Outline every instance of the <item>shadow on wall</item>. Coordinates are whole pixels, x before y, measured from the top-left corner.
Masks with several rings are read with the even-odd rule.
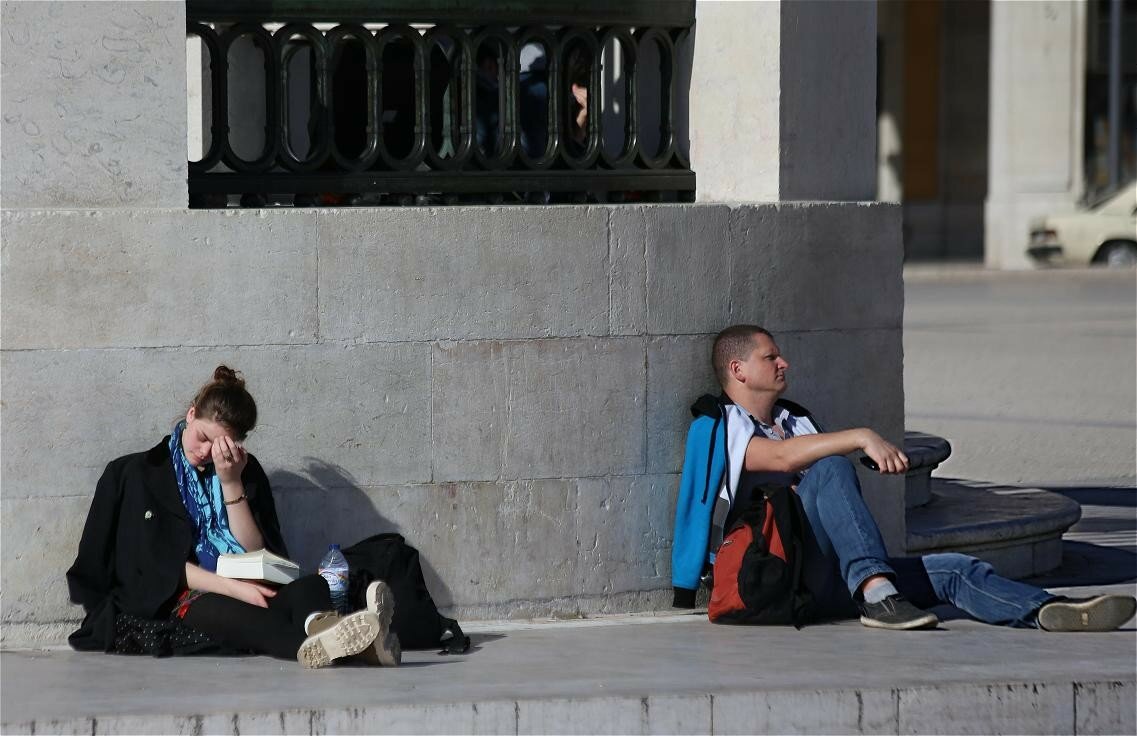
[[[276,471],[269,474],[283,535],[292,559],[299,564],[304,573],[315,572],[320,560],[330,544],[339,544],[345,548],[375,534],[394,532],[403,534],[410,545],[417,546],[413,530],[408,534],[401,529],[399,524],[381,514],[376,506],[381,497],[372,495],[355,483],[354,478],[343,468],[315,458],[305,458],[306,467],[299,473]],[[420,560],[427,585],[437,605],[442,608],[452,605],[452,593],[420,549]]]

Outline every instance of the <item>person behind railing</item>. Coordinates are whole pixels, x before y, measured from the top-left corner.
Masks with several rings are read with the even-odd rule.
[[[563,138],[566,150],[572,157],[578,157],[584,154],[588,145],[588,101],[589,91],[588,86],[591,74],[591,62],[581,46],[574,46],[566,56],[564,76],[567,87],[567,98],[565,108],[567,114],[565,134]]]
[[[389,630],[395,602],[386,583],[374,582],[366,593],[367,609],[340,618],[333,613],[328,584],[320,575],[307,575],[277,589],[262,583],[216,575],[218,556],[264,549],[287,557],[268,479],[256,458],[246,450],[243,440],[256,424],[257,408],[240,375],[223,364],[197,393],[183,419],[150,450],[121,457],[109,463],[98,483],[73,565],[66,574],[71,600],[84,606],[86,617],[69,639],[73,649],[159,656],[208,652],[250,652],[299,661],[304,667],[323,667],[338,659],[357,656],[369,663],[395,667],[402,660],[398,637]]]

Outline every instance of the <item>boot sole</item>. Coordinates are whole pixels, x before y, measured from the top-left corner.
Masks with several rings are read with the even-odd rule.
[[[329,628],[319,633],[308,637],[301,645],[297,654],[298,662],[306,668],[322,668],[330,665],[337,659],[358,654],[371,647],[382,628],[379,618],[371,611],[362,611],[348,615]]]
[[[370,662],[374,657],[374,662],[386,667],[393,667],[401,665],[401,645],[396,634],[389,630],[395,607],[395,598],[389,586],[384,581],[375,581],[368,586],[366,593],[366,601],[367,609],[376,615],[379,619],[383,628],[383,634],[376,638],[366,659]]]
[[[395,601],[393,593],[388,585],[382,581],[374,581],[368,587],[366,593],[366,603],[367,609],[379,617],[385,626],[389,627],[391,623],[395,606]]]
[[[907,621],[894,623],[890,623],[870,618],[866,616],[860,616],[860,622],[866,627],[890,630],[910,630],[931,629],[936,627],[939,623],[938,617],[930,613],[925,616]]]
[[[1053,632],[1105,632],[1115,630],[1132,618],[1137,611],[1137,601],[1128,596],[1114,595],[1104,595],[1082,602],[1057,601],[1044,605],[1038,612],[1038,623],[1043,629]]]

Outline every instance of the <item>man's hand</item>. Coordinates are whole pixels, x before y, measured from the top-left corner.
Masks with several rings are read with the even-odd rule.
[[[265,585],[253,582],[235,579],[227,579],[229,583],[226,587],[225,595],[258,607],[267,608],[267,600],[277,595],[275,590]]]
[[[907,472],[909,465],[908,457],[898,448],[870,429],[862,428],[860,448],[866,455],[876,463],[881,474],[901,474]]]

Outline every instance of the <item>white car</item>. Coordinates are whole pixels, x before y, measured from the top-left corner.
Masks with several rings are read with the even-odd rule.
[[[1031,237],[1027,253],[1038,262],[1049,264],[1077,265],[1102,264],[1112,267],[1137,267],[1137,184],[1131,183],[1099,204],[1082,211],[1044,217],[1031,223]]]

